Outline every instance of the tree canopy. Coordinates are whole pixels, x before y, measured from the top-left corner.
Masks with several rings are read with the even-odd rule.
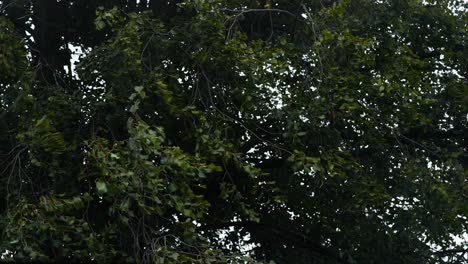
[[[175,1],[137,0],[5,0],[0,3],[0,253],[3,261],[136,263],[468,263],[468,61],[466,4],[461,0],[181,0]]]

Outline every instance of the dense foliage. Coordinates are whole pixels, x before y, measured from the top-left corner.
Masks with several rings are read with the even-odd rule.
[[[0,253],[5,261],[66,261],[108,263],[252,263],[468,263],[468,242],[458,239],[468,231],[468,89],[467,15],[462,0],[423,1],[419,0],[284,0],[88,1],[12,0],[0,2]]]

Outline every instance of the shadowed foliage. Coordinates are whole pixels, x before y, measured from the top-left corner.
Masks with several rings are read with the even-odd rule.
[[[468,230],[468,91],[467,16],[464,1],[377,0],[188,0],[184,1],[12,0],[0,2],[0,255],[4,261],[139,263],[467,263],[467,242],[459,240]]]

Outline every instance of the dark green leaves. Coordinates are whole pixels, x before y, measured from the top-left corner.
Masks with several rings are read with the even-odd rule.
[[[204,263],[249,263],[254,262],[305,263],[464,263],[466,256],[457,251],[465,246],[453,238],[467,233],[467,177],[468,91],[466,79],[466,11],[461,11],[461,1],[373,1],[369,0],[343,1],[223,1],[154,1],[36,1],[32,7],[24,3],[0,10],[0,46],[0,253],[10,260],[55,262]],[[77,64],[70,64],[71,45],[85,49]]]

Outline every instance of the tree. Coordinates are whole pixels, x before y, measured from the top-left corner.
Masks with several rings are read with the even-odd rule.
[[[462,263],[467,260],[467,242],[457,243],[455,236],[466,234],[468,227],[468,103],[466,30],[467,22],[463,1],[374,0],[310,1],[223,1],[13,1],[0,2],[0,161],[2,165],[0,176],[0,247],[4,259],[24,261],[124,262],[135,263],[226,263],[249,262],[302,263]],[[85,48],[85,54],[77,54],[70,46]]]

